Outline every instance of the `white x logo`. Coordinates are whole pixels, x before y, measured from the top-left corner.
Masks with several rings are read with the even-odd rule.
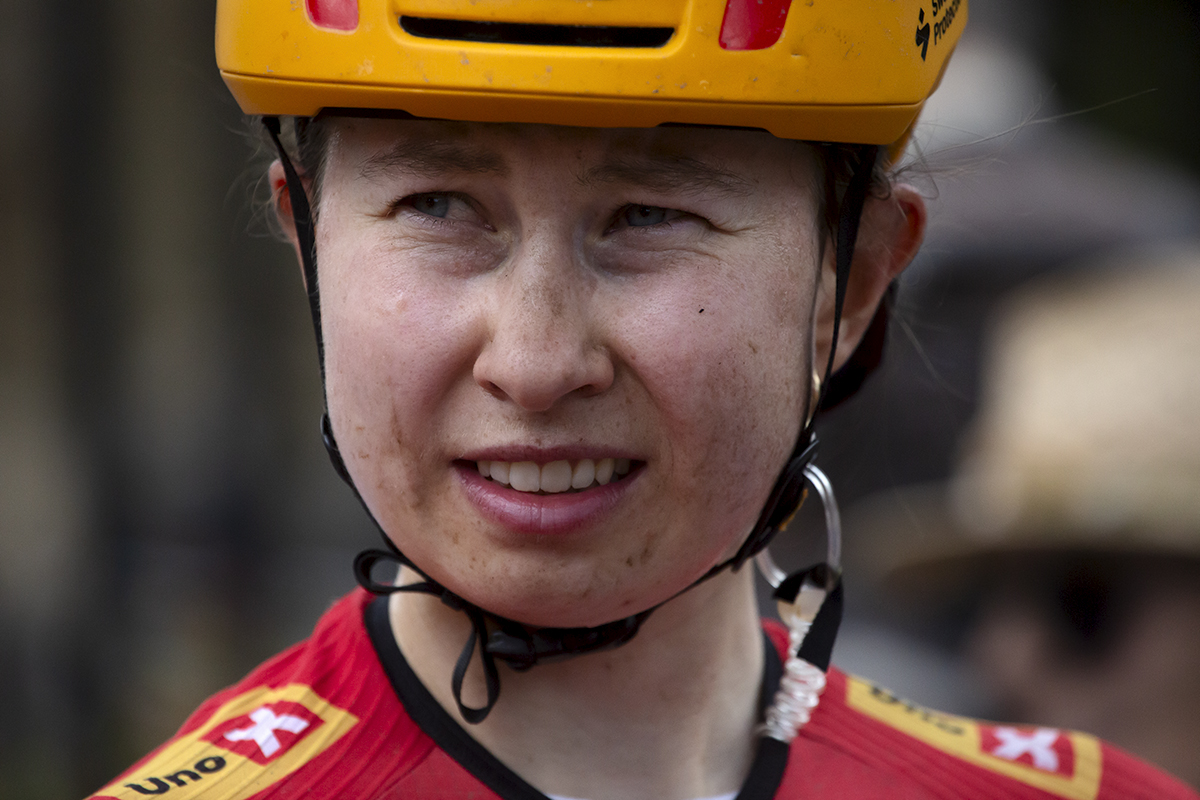
[[[285,714],[278,716],[268,708],[263,706],[250,713],[250,718],[255,724],[248,728],[232,730],[223,734],[225,738],[232,741],[242,741],[253,740],[258,746],[264,757],[270,757],[280,749],[281,745],[274,732],[280,730],[298,734],[309,726],[309,722],[297,716]]]
[[[1012,761],[1016,760],[1027,753],[1031,756],[1034,767],[1050,772],[1057,772],[1059,768],[1058,754],[1053,748],[1060,735],[1059,730],[1048,728],[1039,728],[1028,735],[1010,727],[1000,727],[993,730],[1000,744],[992,750],[992,755]]]

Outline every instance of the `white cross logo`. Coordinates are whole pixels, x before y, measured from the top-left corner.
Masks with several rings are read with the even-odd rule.
[[[253,740],[258,746],[263,756],[268,758],[278,752],[281,745],[274,732],[280,730],[298,734],[309,726],[309,722],[297,716],[286,714],[278,716],[268,708],[263,706],[250,713],[250,718],[255,724],[249,728],[231,730],[224,734],[224,738],[233,741],[242,741]]]
[[[992,755],[1012,761],[1016,760],[1027,753],[1031,756],[1034,767],[1049,772],[1057,772],[1059,768],[1058,754],[1053,748],[1060,735],[1059,730],[1048,728],[1039,728],[1028,735],[1010,727],[999,727],[993,730],[1000,743],[992,751]]]

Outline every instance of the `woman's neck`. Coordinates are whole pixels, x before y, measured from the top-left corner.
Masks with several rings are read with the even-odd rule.
[[[679,799],[717,795],[739,788],[752,762],[764,652],[750,569],[736,573],[724,572],[655,610],[632,641],[617,649],[538,666],[520,674],[500,665],[502,695],[484,723],[463,726],[499,759],[542,792],[598,800],[654,796]],[[392,596],[390,611],[393,634],[413,670],[446,711],[461,723],[450,687],[450,675],[470,628],[466,617],[427,595],[401,593]],[[467,673],[463,695],[468,704],[479,704],[484,694],[477,661]]]

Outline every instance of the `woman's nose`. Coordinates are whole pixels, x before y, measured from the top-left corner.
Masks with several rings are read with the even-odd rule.
[[[612,385],[614,369],[606,346],[594,336],[597,310],[593,305],[595,276],[576,264],[569,247],[531,244],[524,247],[499,277],[489,322],[489,336],[475,362],[473,374],[478,385],[497,398],[513,402],[526,411],[547,412],[561,399],[573,394],[592,397]]]

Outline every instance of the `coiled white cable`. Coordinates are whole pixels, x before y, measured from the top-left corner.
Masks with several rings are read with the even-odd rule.
[[[796,620],[797,625],[789,626],[789,638],[788,655],[779,687],[767,712],[760,733],[785,743],[790,743],[811,717],[811,713],[817,706],[826,684],[826,677],[823,671],[796,655],[812,623]]]

